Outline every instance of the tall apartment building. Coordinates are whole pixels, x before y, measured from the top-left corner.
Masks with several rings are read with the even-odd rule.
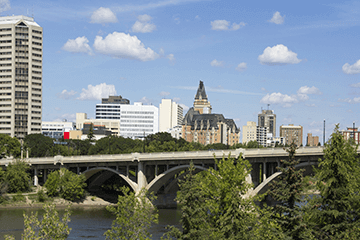
[[[276,135],[276,115],[273,110],[261,110],[263,111],[259,114],[258,115],[258,126],[268,128],[268,133],[271,133],[274,138]]]
[[[248,143],[250,141],[256,141],[257,139],[257,127],[256,122],[250,121],[249,121],[246,123],[248,124],[243,126],[242,141],[243,144]]]
[[[24,16],[8,16],[6,17],[0,17],[0,108],[0,133],[23,139],[26,135],[36,133],[41,133],[42,103],[42,42],[43,30],[32,18]]]
[[[159,107],[159,132],[165,132],[171,129],[176,126],[181,125],[183,120],[183,108],[178,104],[170,99],[162,99],[162,100]]]
[[[319,136],[312,136],[312,133],[308,133],[307,136],[307,144],[305,145],[310,146],[318,146],[319,142]]]
[[[264,147],[268,146],[267,145],[268,131],[268,127],[263,127],[257,126],[256,133],[256,140],[258,143],[260,145]]]
[[[303,127],[299,125],[300,126],[294,126],[294,124],[290,124],[287,126],[280,126],[280,137],[284,137],[285,139],[285,144],[286,144],[290,145],[293,141],[297,146],[301,146],[303,141]]]

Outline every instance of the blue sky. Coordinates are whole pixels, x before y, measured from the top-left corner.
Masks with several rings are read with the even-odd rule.
[[[335,123],[340,123],[340,129],[352,126],[353,120],[359,127],[360,85],[360,1],[237,1],[194,0],[100,1],[18,1],[0,0],[1,15],[24,15],[33,16],[38,24],[43,27],[44,38],[43,49],[43,121],[67,119],[74,122],[76,112],[86,112],[89,117],[94,117],[95,105],[110,94],[121,95],[132,102],[139,101],[158,106],[162,98],[171,98],[183,105],[185,109],[192,106],[199,80],[203,80],[214,113],[222,113],[227,118],[234,118],[239,128],[249,121],[257,121],[257,114],[269,104],[277,116],[277,133],[281,124],[286,125],[290,123],[304,126],[304,144],[306,134],[310,132],[322,138],[323,119],[326,119],[326,138],[332,132]]]

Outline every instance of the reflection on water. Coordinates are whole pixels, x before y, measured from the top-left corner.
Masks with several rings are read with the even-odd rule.
[[[78,208],[72,209],[71,220],[68,226],[72,228],[68,239],[106,239],[103,235],[105,231],[111,228],[112,221],[114,220],[114,216],[108,212],[105,208]],[[24,227],[23,222],[23,213],[29,214],[33,211],[38,211],[40,216],[44,213],[42,209],[0,209],[0,240],[3,240],[6,234],[14,235],[17,239],[21,239],[21,235]],[[174,225],[179,226],[180,216],[180,211],[175,209],[159,209],[159,224],[152,227],[151,232],[153,236],[153,239],[159,239],[164,234],[166,225]],[[60,209],[60,215],[61,217],[64,211]]]

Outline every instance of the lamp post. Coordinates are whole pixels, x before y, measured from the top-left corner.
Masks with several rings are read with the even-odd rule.
[[[356,144],[355,139],[355,121],[353,121],[353,134],[354,144]]]

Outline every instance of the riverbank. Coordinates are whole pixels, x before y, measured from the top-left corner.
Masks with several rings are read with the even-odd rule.
[[[58,208],[64,208],[68,206],[70,204],[72,209],[73,208],[102,208],[110,205],[114,205],[114,204],[106,201],[98,197],[94,196],[87,196],[83,201],[79,202],[73,202],[60,198],[55,198],[49,199],[43,202],[34,201],[27,196],[24,196],[25,200],[26,201],[18,201],[14,202],[10,200],[11,201],[5,202],[7,203],[0,204],[0,209],[13,209],[34,208],[38,209],[37,208],[41,209],[42,208],[44,204],[49,203],[56,204],[54,205]]]

